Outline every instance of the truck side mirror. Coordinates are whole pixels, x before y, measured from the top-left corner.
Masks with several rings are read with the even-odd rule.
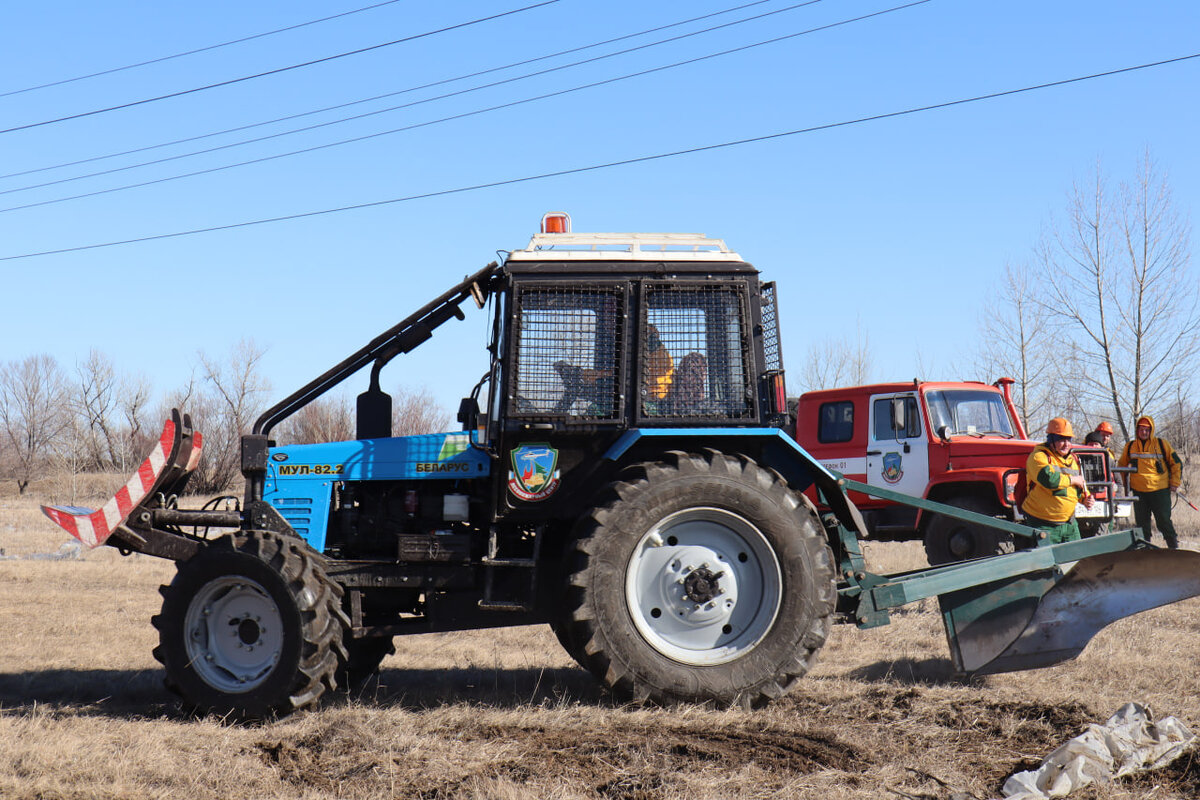
[[[907,430],[906,418],[907,398],[902,397],[892,398],[891,404],[892,426],[897,435],[900,439]]]

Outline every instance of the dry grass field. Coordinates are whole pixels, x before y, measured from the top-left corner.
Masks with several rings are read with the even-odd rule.
[[[252,726],[185,716],[162,687],[162,674],[150,653],[157,637],[148,619],[159,610],[158,586],[174,574],[170,563],[102,548],[74,559],[29,558],[58,551],[65,538],[38,512],[34,500],[0,495],[0,798],[148,798],[596,798],[606,800],[741,798],[991,798],[1011,772],[1034,767],[1053,748],[1131,700],[1149,705],[1158,716],[1173,715],[1200,731],[1200,598],[1121,621],[1102,632],[1078,660],[1049,669],[962,682],[952,678],[939,617],[932,602],[902,610],[890,626],[867,631],[837,626],[814,671],[792,695],[760,712],[631,708],[616,704],[560,650],[552,634],[542,627],[401,638],[370,697],[331,701],[317,711]],[[1200,798],[1200,755],[1192,753],[1164,769],[1081,791],[1081,798]],[[871,545],[873,567],[890,571],[922,563],[918,545]],[[1200,549],[1200,514],[1176,512],[1185,547]]]

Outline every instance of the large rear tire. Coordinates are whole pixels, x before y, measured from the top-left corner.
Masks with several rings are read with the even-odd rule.
[[[160,643],[153,654],[167,669],[166,685],[198,711],[248,720],[284,715],[315,703],[337,686],[335,676],[348,659],[342,638],[347,622],[340,606],[341,588],[326,576],[319,557],[298,539],[264,531],[250,531],[222,538],[179,565],[174,580],[160,589],[164,599],[161,613],[151,620],[160,633]]]
[[[1007,553],[1015,552],[1015,534],[942,515],[933,514],[927,526],[924,541],[928,563],[932,566]],[[1000,513],[999,505],[974,496],[954,497],[944,501],[948,505],[990,516]]]
[[[568,591],[569,614],[564,622],[567,649],[621,698],[662,703],[697,702],[754,708],[786,693],[807,672],[827,637],[836,597],[834,562],[815,511],[777,475],[748,459],[707,451],[704,455],[670,452],[663,461],[635,466],[605,490],[600,502],[577,526]]]

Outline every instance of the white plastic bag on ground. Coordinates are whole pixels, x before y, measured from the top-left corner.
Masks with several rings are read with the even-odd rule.
[[[1094,782],[1108,782],[1114,778],[1140,770],[1158,768],[1171,762],[1191,745],[1196,737],[1184,724],[1174,717],[1168,717],[1156,723],[1150,710],[1136,703],[1126,703],[1103,725],[1090,725],[1084,733],[1070,740],[1050,754],[1037,770],[1017,773],[1008,778],[1002,789],[1003,796],[1009,800],[1044,800],[1066,796],[1073,791]]]

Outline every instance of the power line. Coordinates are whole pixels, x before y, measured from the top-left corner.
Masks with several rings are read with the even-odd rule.
[[[473,78],[602,46],[730,13],[769,2],[774,0],[754,0],[754,1],[700,16],[556,52],[421,85],[335,105],[227,129],[89,158],[0,175],[0,179],[12,178],[114,158],[237,132],[322,113]]]
[[[385,0],[375,4],[329,16],[199,48],[122,66],[24,88],[0,93],[1,98],[80,81],[168,61],[262,38],[337,19],[395,3],[401,0]]]
[[[115,111],[226,86],[302,68],[407,42],[497,19],[555,3],[560,0],[544,0],[535,4],[406,37],[396,40],[378,44],[305,62],[211,84],[117,105],[0,130],[0,134],[4,134]]]
[[[198,176],[354,143],[482,114],[614,83],[751,49],[846,25],[931,2],[933,0],[915,0],[910,3],[782,36],[670,64],[523,99],[379,132],[244,161],[146,181],[0,209],[0,213],[4,213],[86,198]]]
[[[1029,86],[832,123],[680,150],[533,175],[365,203],[217,226],[135,238],[131,239],[0,257],[0,262],[131,244],[223,231],[358,210],[553,178],[711,151],[920,113],[1056,87],[1200,58],[1199,53]]]
[[[559,71],[600,61],[745,23],[815,4],[823,0],[806,0],[806,1],[762,14],[648,43],[602,55],[501,80],[373,111],[244,140],[109,169],[0,191],[0,195],[10,194],[117,173],[138,168],[155,165],[271,140],[396,111],[414,107],[540,76]],[[41,205],[92,196],[92,192],[33,204]],[[460,117],[456,116],[385,132],[394,133]],[[143,186],[148,184],[141,183],[99,191],[104,193]],[[258,162],[254,160],[224,166],[214,169],[221,170]],[[188,173],[151,182],[176,179],[203,173]],[[266,157],[267,160],[309,151],[305,150]],[[508,105],[492,107],[467,114],[472,115],[498,109]],[[25,205],[0,210],[0,213],[30,207]],[[543,99],[552,95],[543,95],[536,98],[529,99],[519,102],[530,102],[534,99]],[[919,5],[932,0],[919,0],[909,5]],[[360,140],[354,139],[336,143],[331,146]],[[407,89],[384,96],[413,91]],[[868,15],[850,21],[857,21],[874,15]],[[419,88],[425,88],[435,84],[427,84]],[[802,32],[809,33],[823,28]]]

